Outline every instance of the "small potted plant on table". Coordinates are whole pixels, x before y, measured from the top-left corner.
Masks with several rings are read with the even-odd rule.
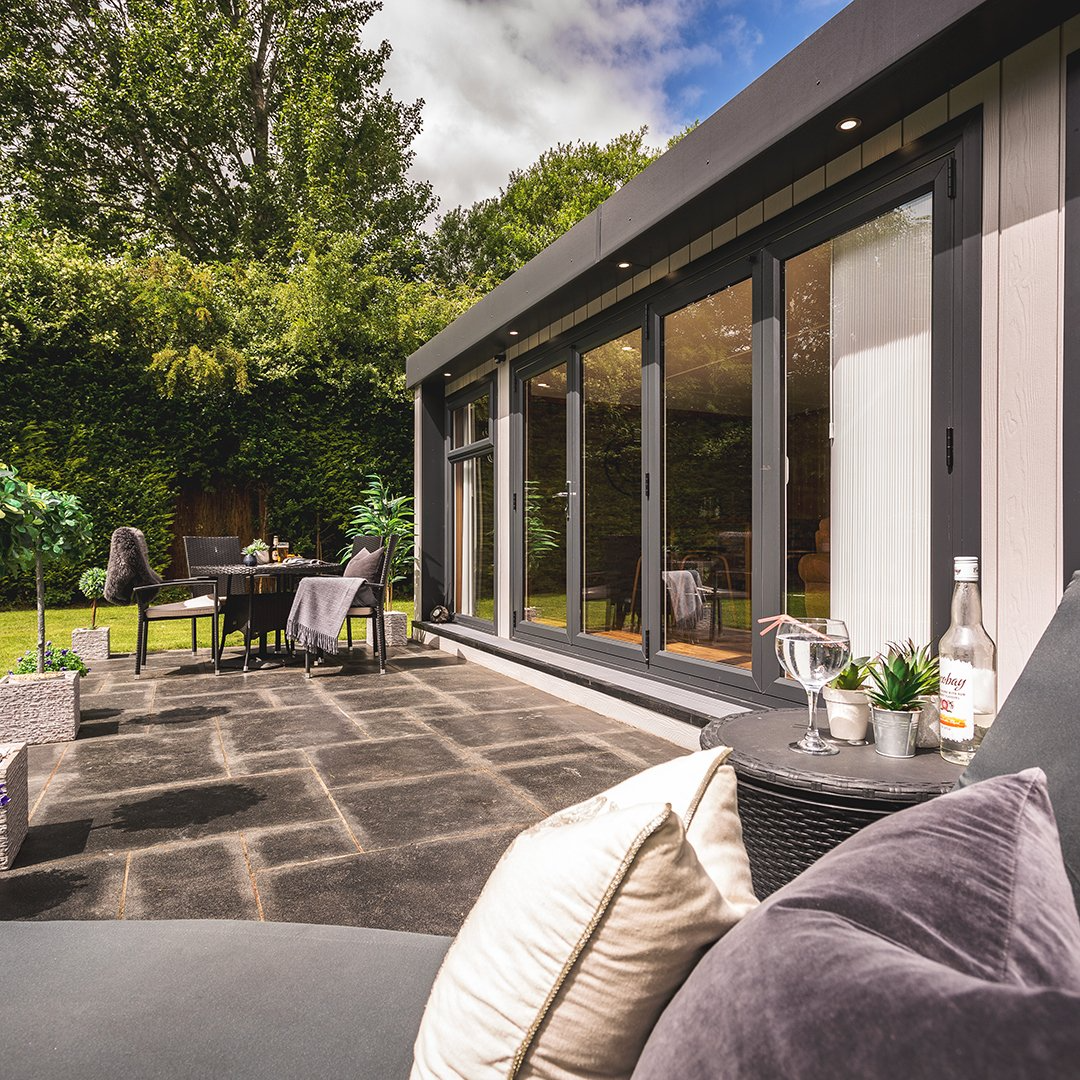
[[[70,650],[53,651],[45,636],[45,561],[79,553],[89,541],[90,523],[76,496],[40,489],[19,477],[17,471],[0,463],[0,567],[10,571],[34,570],[36,585],[38,645],[21,658],[16,669],[0,681],[0,741],[35,743],[74,740],[79,724],[79,675],[86,671],[85,664]]]
[[[83,595],[91,602],[91,626],[72,629],[72,650],[85,660],[107,660],[110,656],[110,626],[96,627],[96,617],[99,601],[103,598],[106,578],[106,570],[96,567],[85,570],[79,579],[78,586]]]
[[[938,659],[931,654],[929,644],[918,648],[910,641],[902,645],[890,645],[888,653],[871,666],[869,673],[870,683],[868,694],[872,710],[875,751],[883,756],[908,757],[914,756],[920,716],[927,700],[939,691]]]
[[[269,547],[263,539],[253,539],[247,546],[242,549],[245,565],[252,566],[269,563],[270,559]]]
[[[826,703],[830,732],[833,738],[854,745],[864,745],[871,717],[871,709],[869,699],[863,685],[869,673],[870,657],[862,657],[851,660],[846,668],[823,689],[822,695]]]

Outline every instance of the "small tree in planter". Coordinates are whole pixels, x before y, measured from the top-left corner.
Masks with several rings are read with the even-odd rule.
[[[394,558],[387,573],[386,604],[385,619],[388,645],[404,645],[407,639],[407,615],[403,612],[394,612],[390,610],[393,584],[407,579],[407,571],[412,567],[414,531],[412,497],[392,495],[380,477],[374,473],[366,477],[366,485],[361,493],[365,501],[350,508],[345,532],[347,537],[364,536],[398,537]],[[353,554],[351,545],[341,550],[341,561],[347,561]]]
[[[78,554],[89,543],[90,523],[76,496],[38,488],[19,477],[15,469],[0,463],[0,567],[12,573],[34,569],[36,585],[37,626],[36,675],[44,676],[46,664],[44,564],[48,561]],[[8,677],[0,685],[0,741],[45,742],[74,737],[78,724],[78,695],[77,674],[65,672],[46,683],[21,688]]]
[[[106,571],[98,567],[86,569],[79,578],[78,587],[83,594],[91,603],[91,626],[72,629],[72,649],[85,659],[108,659],[110,655],[110,628],[106,626],[101,628],[96,628],[96,618],[98,603],[104,596],[104,589],[106,578]]]

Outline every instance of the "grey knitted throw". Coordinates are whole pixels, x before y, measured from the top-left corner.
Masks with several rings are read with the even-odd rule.
[[[307,651],[320,650],[328,654],[337,654],[339,647],[338,638],[347,614],[361,586],[365,585],[367,579],[357,578],[309,577],[299,582],[286,624],[286,635]]]

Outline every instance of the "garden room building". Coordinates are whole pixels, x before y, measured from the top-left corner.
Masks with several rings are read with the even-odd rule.
[[[554,686],[557,680],[690,719],[732,706],[767,706],[800,699],[756,623],[777,612],[845,618],[856,654],[873,653],[892,640],[936,641],[948,626],[953,556],[980,556],[986,627],[998,643],[1001,699],[1007,694],[1056,607],[1066,575],[1080,566],[1080,432],[1067,422],[1080,374],[1080,269],[1076,193],[1080,188],[1080,5],[999,0],[856,0],[572,229],[410,357],[406,372],[416,400],[417,619],[443,646]],[[438,604],[454,613],[448,625],[426,622]]]

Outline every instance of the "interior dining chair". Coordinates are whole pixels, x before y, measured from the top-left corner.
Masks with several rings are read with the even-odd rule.
[[[135,654],[135,676],[140,675],[148,651],[148,627],[151,622],[181,619],[195,621],[200,618],[211,618],[211,650],[215,674],[219,673],[217,644],[219,604],[215,578],[200,577],[165,581],[152,568],[144,535],[139,529],[121,526],[112,533],[104,594],[108,601],[115,604],[136,603],[138,608],[137,640]],[[191,599],[165,604],[153,604],[161,588],[185,587],[192,591]]]

